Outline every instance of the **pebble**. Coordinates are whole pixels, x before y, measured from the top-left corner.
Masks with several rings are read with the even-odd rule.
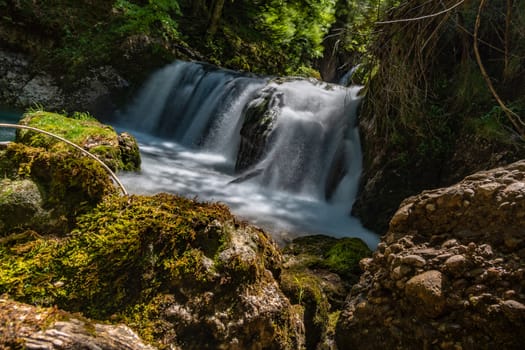
[[[458,245],[458,241],[455,239],[450,239],[446,241],[441,245],[442,247],[443,248],[450,248],[454,246]]]
[[[412,266],[421,267],[425,266],[427,260],[422,257],[417,255],[407,255],[409,256],[405,256],[401,259],[401,263],[407,265]]]
[[[493,252],[492,247],[488,244],[483,244],[478,247],[479,254],[480,254],[485,258],[490,258],[493,256]]]
[[[445,269],[451,273],[456,276],[458,276],[464,273],[467,267],[467,263],[468,263],[467,259],[462,255],[453,255],[446,260],[444,264],[445,265]]]
[[[425,208],[426,210],[430,212],[434,212],[436,209],[436,205],[432,203],[430,203],[426,205]]]

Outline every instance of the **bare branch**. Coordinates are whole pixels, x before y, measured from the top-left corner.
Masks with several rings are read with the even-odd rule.
[[[431,14],[413,18],[402,19],[396,20],[386,21],[376,22],[376,24],[389,24],[403,22],[419,21],[420,20],[435,17],[448,12],[457,7],[461,5],[465,0],[460,0],[459,2],[452,6],[436,13]]]
[[[525,136],[525,124],[518,115],[505,105],[505,104],[501,99],[494,87],[490,78],[482,62],[478,46],[478,38],[479,30],[481,19],[481,14],[486,0],[481,0],[479,6],[475,24],[475,29],[473,34],[474,38],[474,51],[476,59],[482,75],[487,84],[489,89],[501,108],[505,113],[512,124],[519,133],[522,138]]]

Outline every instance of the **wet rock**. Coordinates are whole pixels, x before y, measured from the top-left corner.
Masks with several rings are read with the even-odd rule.
[[[64,105],[64,97],[62,92],[58,86],[56,86],[52,78],[47,75],[37,75],[24,86],[18,97],[17,106],[29,106],[37,104],[46,105],[47,108],[54,110],[59,108]]]
[[[129,84],[115,69],[109,66],[94,68],[85,73],[78,81],[71,83],[66,89],[60,80],[38,69],[38,64],[34,64],[29,57],[21,54],[0,50],[0,105],[4,105],[24,109],[38,105],[44,105],[48,110],[57,111],[88,111],[97,115],[106,115],[116,109],[114,101],[117,96],[127,89]]]
[[[264,154],[267,144],[270,140],[276,122],[283,104],[282,98],[282,93],[280,93],[272,86],[267,86],[259,92],[259,95],[252,100],[243,112],[244,116],[244,121],[240,132],[241,136],[241,141],[235,167],[236,172],[243,172],[259,161]]]

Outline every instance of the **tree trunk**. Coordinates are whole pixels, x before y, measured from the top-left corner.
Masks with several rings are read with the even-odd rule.
[[[212,12],[208,28],[208,36],[212,38],[215,34],[218,28],[219,22],[222,15],[223,6],[225,1],[223,0],[214,0],[212,8]]]

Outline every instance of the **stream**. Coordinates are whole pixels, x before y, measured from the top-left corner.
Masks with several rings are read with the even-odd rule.
[[[278,81],[215,68],[204,64],[184,62],[176,62],[155,72],[145,84],[131,103],[116,114],[109,121],[119,132],[128,131],[136,137],[141,150],[142,170],[137,173],[118,173],[119,177],[129,192],[139,194],[174,193],[204,201],[217,201],[227,204],[235,215],[268,231],[277,242],[282,244],[298,236],[314,234],[324,234],[336,237],[360,237],[370,248],[375,249],[380,237],[363,227],[358,219],[349,215],[355,198],[362,168],[359,135],[357,125],[358,87],[346,87],[307,80],[290,80]],[[242,172],[236,171],[246,109],[265,98],[275,118],[267,132],[269,136],[260,157]],[[16,123],[22,113],[0,108],[0,122]],[[14,130],[0,128],[0,141],[13,140]],[[327,184],[334,173],[341,173],[330,191]]]

